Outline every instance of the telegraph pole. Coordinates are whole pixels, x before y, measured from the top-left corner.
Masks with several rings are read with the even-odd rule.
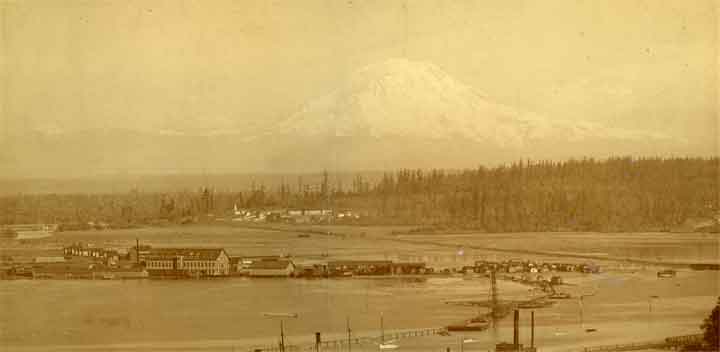
[[[280,324],[280,352],[284,352],[285,350],[284,339],[283,322],[281,319]]]
[[[381,312],[380,320],[381,330],[381,344],[384,344],[384,326],[383,317],[383,313]]]
[[[497,284],[496,273],[496,268],[493,266],[490,273],[491,285],[490,291],[491,305],[491,316],[492,330],[493,339],[497,342],[499,335],[499,319],[503,313],[500,310],[499,305]]]
[[[584,327],[583,306],[583,295],[582,294],[579,298],[580,312],[581,330],[582,328],[584,331]]]
[[[348,348],[348,352],[351,352],[351,331],[349,322],[349,318],[348,316],[346,320],[347,330]]]

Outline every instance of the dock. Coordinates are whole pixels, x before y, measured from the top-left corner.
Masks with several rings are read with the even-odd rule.
[[[321,341],[319,345],[312,343],[293,345],[284,345],[284,352],[298,351],[315,351],[318,346],[320,350],[336,350],[345,348],[349,344],[353,345],[372,344],[378,344],[380,339],[378,336],[367,336],[363,337],[355,337],[340,339],[336,339]],[[384,339],[388,341],[404,339],[405,338],[427,336],[446,334],[448,329],[441,327],[439,328],[429,328],[399,331],[395,332],[389,332],[384,334]],[[254,347],[248,350],[254,352],[283,352],[283,347],[273,345],[271,346]]]

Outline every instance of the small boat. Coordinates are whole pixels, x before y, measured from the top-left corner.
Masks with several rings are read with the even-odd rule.
[[[384,322],[382,313],[381,312],[380,321],[380,326],[381,332],[380,341],[378,345],[378,346],[380,350],[391,349],[396,349],[400,346],[396,345],[394,340],[385,341]]]
[[[490,324],[486,322],[468,322],[470,321],[460,324],[450,325],[445,328],[449,331],[483,331],[489,328]]]
[[[571,295],[567,293],[559,292],[557,292],[550,295],[549,298],[554,299],[567,299],[571,298]]]
[[[484,323],[489,324],[490,322],[487,318],[483,317],[475,317],[468,320],[469,323]]]
[[[658,272],[657,275],[658,278],[672,278],[676,277],[676,271],[671,269],[667,269],[669,270],[663,270]]]
[[[384,344],[380,344],[379,347],[381,350],[390,349],[397,349],[399,346],[395,344],[390,343],[386,343]]]

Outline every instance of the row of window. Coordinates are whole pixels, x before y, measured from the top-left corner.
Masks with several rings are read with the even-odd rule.
[[[195,269],[202,269],[213,268],[215,264],[214,262],[200,262],[188,261],[184,263],[186,268]]]
[[[185,261],[183,265],[185,269],[214,269],[216,266],[216,262],[199,261]],[[173,265],[172,261],[162,260],[159,261],[155,260],[150,260],[146,262],[146,266],[150,269],[172,269]],[[226,265],[220,263],[218,266],[221,270],[226,268]]]
[[[147,261],[146,265],[147,265],[148,268],[155,269],[172,269],[173,267],[172,262],[166,261]]]

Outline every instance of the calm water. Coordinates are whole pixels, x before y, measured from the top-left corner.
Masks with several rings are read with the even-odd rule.
[[[434,327],[444,325],[471,316],[475,309],[444,304],[449,299],[482,299],[487,297],[487,282],[481,279],[435,278],[426,280],[368,279],[307,280],[287,279],[235,279],[184,281],[99,281],[21,280],[0,282],[0,302],[3,318],[0,322],[0,339],[8,352],[24,346],[45,350],[51,346],[65,346],[76,351],[82,345],[106,351],[111,347],[121,350],[154,350],[164,346],[170,349],[246,350],[251,345],[275,343],[279,328],[278,319],[264,317],[262,312],[292,312],[300,314],[297,319],[285,319],[285,325],[290,344],[308,341],[316,330],[328,336],[342,336],[348,316],[356,335],[377,337],[381,313],[387,330]],[[596,335],[582,337],[598,343],[623,335],[622,329],[637,329],[639,339],[657,338],[695,331],[700,320],[710,309],[718,292],[717,273],[682,272],[676,280],[658,280],[649,272],[640,274],[581,276],[568,278],[579,286],[568,287],[569,291],[598,290],[598,295],[586,299],[585,323],[600,329]],[[538,324],[537,341],[550,347],[571,345],[578,342],[580,330],[577,301],[568,300],[536,313]],[[439,337],[404,342],[406,349],[425,350],[423,346],[437,346],[454,341]],[[500,287],[504,298],[527,296],[527,287],[502,281]],[[489,346],[493,335],[487,332],[476,334],[479,340]],[[648,310],[649,295],[661,295],[655,301],[651,316]],[[503,329],[499,338],[510,339],[510,329]]]
[[[357,334],[372,334],[379,329],[379,317],[382,312],[387,329],[432,327],[458,320],[469,315],[467,309],[444,304],[444,299],[485,297],[487,290],[484,282],[458,279],[432,279],[425,281],[384,279],[306,280],[284,279],[222,279],[190,281],[52,281],[3,281],[0,302],[3,318],[0,322],[1,340],[8,345],[45,344],[93,344],[160,341],[245,339],[268,338],[272,341],[279,331],[279,320],[263,317],[263,312],[298,312],[299,318],[285,321],[288,335],[312,335],[315,331],[330,332],[343,332],[348,316]]]
[[[250,346],[275,344],[279,330],[279,320],[262,316],[264,312],[291,312],[300,314],[298,318],[284,321],[290,344],[310,341],[317,330],[327,337],[343,337],[347,317],[355,334],[361,336],[378,336],[380,314],[384,317],[386,330],[437,327],[473,316],[475,309],[444,304],[447,299],[487,299],[487,279],[465,280],[458,278],[433,278],[425,280],[372,279],[299,280],[289,279],[231,279],[188,281],[34,281],[30,280],[0,281],[0,351],[31,350],[143,351],[160,350],[245,351]],[[309,238],[300,238],[294,233],[207,226],[184,227],[95,232],[61,233],[50,239],[0,248],[0,252],[16,255],[44,248],[49,253],[76,241],[90,242],[103,246],[129,247],[137,237],[143,242],[157,246],[222,246],[235,255],[292,253],[300,260],[321,259],[318,254],[327,253],[330,258],[370,258],[408,261],[423,260],[436,267],[465,265],[482,258],[498,259],[524,256],[471,250],[470,245],[590,253],[605,252],[609,255],[648,258],[700,259],[717,258],[717,238],[698,234],[516,234],[441,236],[431,240],[467,246],[460,256],[458,248],[382,241],[371,238],[338,238],[314,235]],[[536,311],[536,340],[546,351],[570,349],[580,346],[643,340],[696,332],[700,321],[711,309],[720,293],[717,272],[682,272],[673,280],[658,280],[653,269],[637,273],[609,273],[565,278],[576,286],[566,286],[568,292],[578,294],[597,290],[598,294],[585,300],[585,324],[598,330],[591,334],[585,333],[580,322],[578,300],[561,301],[552,308]],[[400,349],[414,351],[441,350],[457,343],[458,336],[403,340]],[[479,341],[464,350],[488,350],[495,340],[511,340],[510,320],[506,319],[497,334],[487,332],[470,334]],[[508,282],[500,282],[502,298],[524,298],[530,295],[528,287]],[[377,350],[376,346],[363,346],[352,351]]]

